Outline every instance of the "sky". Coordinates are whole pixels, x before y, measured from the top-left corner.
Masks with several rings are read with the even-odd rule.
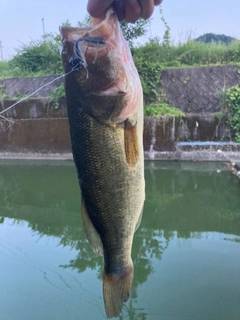
[[[49,32],[58,33],[58,27],[67,19],[71,22],[72,26],[76,25],[78,21],[82,21],[87,13],[86,8],[87,4],[87,0],[43,0],[39,1],[27,0],[0,0],[0,39],[2,46],[3,59],[7,60],[16,53],[15,48],[19,48],[22,43],[27,44],[32,40],[39,39],[43,33],[43,26],[42,19],[44,19],[45,32]],[[209,32],[229,35],[240,39],[240,20],[239,16],[240,8],[240,0],[164,0],[162,4],[163,15],[171,30],[171,39],[176,42],[183,42],[187,40],[189,36],[193,38]],[[149,37],[163,37],[164,29],[163,23],[160,19],[159,9],[156,6],[153,16],[153,20],[149,28],[147,36],[139,41],[143,44]]]

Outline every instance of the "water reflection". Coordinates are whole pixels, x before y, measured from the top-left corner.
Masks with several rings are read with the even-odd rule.
[[[128,304],[124,306],[123,312],[118,319],[147,319],[147,312],[137,305],[138,295],[138,287],[144,283],[155,270],[153,261],[160,260],[172,240],[176,238],[182,239],[178,244],[184,246],[183,239],[189,240],[203,238],[210,232],[219,232],[227,235],[224,240],[239,243],[240,229],[240,181],[226,170],[224,164],[200,164],[198,168],[196,164],[182,163],[174,163],[168,164],[155,162],[146,164],[145,176],[146,180],[146,200],[142,223],[139,229],[135,235],[132,256],[135,268],[135,272],[131,298]],[[46,165],[45,163],[13,163],[9,165],[3,162],[0,167],[0,223],[4,224],[5,218],[11,218],[16,225],[26,220],[29,229],[30,228],[40,236],[46,235],[58,238],[62,247],[69,246],[77,250],[77,256],[66,264],[62,263],[60,267],[64,269],[74,269],[81,273],[89,269],[96,270],[98,278],[102,278],[103,259],[93,254],[84,235],[81,219],[79,190],[74,168],[72,163],[54,163]]]
[[[205,164],[200,164],[201,170],[197,171],[196,164],[178,163],[172,163],[170,168],[163,170],[164,166],[160,164],[161,171],[158,166],[153,164],[148,166],[146,173],[146,179],[148,183],[147,194],[147,211],[151,211],[155,214],[149,215],[147,221],[149,226],[155,224],[156,228],[164,230],[164,237],[167,239],[171,238],[171,233],[173,230],[177,231],[178,237],[189,238],[194,238],[198,232],[210,231],[220,232],[230,234],[240,235],[240,183],[238,179],[225,170],[224,164],[210,164],[210,168]]]

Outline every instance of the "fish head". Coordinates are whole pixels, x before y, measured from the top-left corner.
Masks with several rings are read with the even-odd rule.
[[[133,62],[130,50],[128,44],[124,38],[115,12],[111,7],[107,12],[104,20],[92,18],[88,28],[82,28],[60,27],[63,45],[61,54],[64,68],[66,74],[65,87],[67,99],[73,99],[81,100],[81,105],[85,111],[102,121],[117,123],[125,121],[128,117],[134,113],[137,105],[137,100],[142,96],[141,86],[138,74]]]
[[[65,71],[68,72],[74,68],[77,72],[74,73],[76,79],[83,91],[87,91],[94,90],[94,91],[103,90],[108,87],[111,80],[114,80],[115,76],[114,71],[119,73],[121,66],[118,65],[118,59],[112,59],[112,53],[119,44],[120,32],[119,25],[116,15],[112,9],[107,11],[105,19],[103,20],[92,18],[88,28],[81,28],[61,27],[60,30],[62,37],[63,48],[62,49],[62,58]],[[102,81],[95,81],[101,75],[102,77]],[[79,60],[79,65],[77,65],[77,60]]]

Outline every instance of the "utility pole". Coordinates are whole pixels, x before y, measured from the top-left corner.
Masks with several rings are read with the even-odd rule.
[[[2,42],[0,39],[0,51],[1,61],[3,61],[3,49]]]
[[[42,22],[43,32],[43,37],[45,37],[45,29],[44,22],[44,18],[42,18]]]

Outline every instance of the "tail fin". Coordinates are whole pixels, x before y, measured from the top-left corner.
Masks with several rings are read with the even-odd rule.
[[[123,273],[119,274],[107,274],[104,270],[103,279],[103,292],[105,307],[106,314],[108,318],[117,317],[121,311],[123,302],[126,302],[129,298],[133,278],[134,270],[132,260],[131,260],[128,266],[125,268]]]

